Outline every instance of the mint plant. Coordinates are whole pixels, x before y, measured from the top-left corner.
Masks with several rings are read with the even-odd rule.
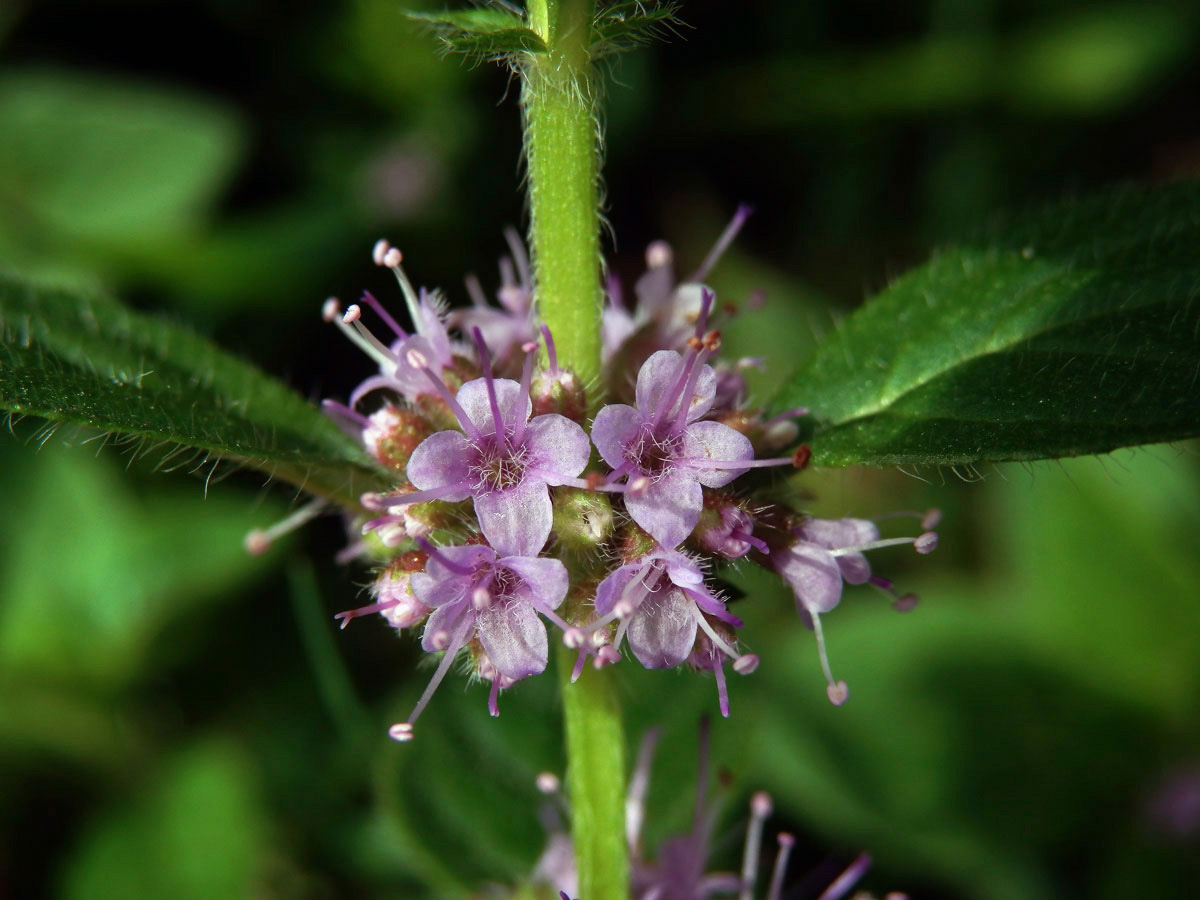
[[[623,730],[611,669],[629,656],[650,670],[687,666],[714,678],[721,715],[732,712],[725,668],[749,676],[762,661],[739,645],[740,618],[717,578],[736,559],[776,574],[792,589],[802,624],[812,628],[831,703],[846,703],[850,688],[830,670],[821,618],[838,605],[845,584],[875,587],[905,611],[916,599],[873,571],[865,553],[898,544],[926,555],[938,544],[936,511],[913,513],[919,527],[888,538],[872,520],[813,518],[790,489],[802,469],[856,464],[961,466],[1106,452],[1120,446],[1193,437],[1200,429],[1196,376],[1198,191],[1191,185],[1114,192],[1013,220],[946,250],[890,286],[832,333],[764,408],[750,405],[743,373],[757,360],[720,358],[722,317],[730,313],[704,281],[751,213],[743,207],[694,274],[677,280],[670,246],[650,244],[646,270],[629,294],[601,276],[600,59],[645,42],[673,24],[673,7],[564,0],[422,15],[449,51],[509,64],[520,80],[530,219],[529,252],[515,236],[495,308],[480,299],[459,311],[410,279],[402,252],[384,241],[375,246],[374,261],[395,274],[408,316],[367,293],[358,305],[327,301],[321,311],[376,367],[344,403],[330,399],[319,412],[281,384],[183,330],[126,310],[111,300],[2,274],[0,401],[8,411],[94,427],[257,468],[316,497],[284,523],[251,535],[246,546],[261,554],[278,535],[324,511],[342,511],[353,524],[347,557],[362,559],[373,573],[372,604],[338,614],[342,623],[378,611],[393,628],[419,630],[422,650],[439,656],[431,681],[408,717],[388,732],[400,743],[422,740],[417,721],[456,662],[488,686],[487,709],[499,715],[501,694],[548,670],[554,646],[565,715],[575,888],[584,900],[638,896],[701,896],[702,849],[689,848],[685,875],[647,874],[629,861]],[[745,878],[723,885],[743,892]]]

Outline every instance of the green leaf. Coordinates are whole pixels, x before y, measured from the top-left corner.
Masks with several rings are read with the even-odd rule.
[[[523,17],[515,13],[495,8],[482,8],[469,10],[436,12],[414,12],[409,14],[411,19],[430,25],[448,53],[462,53],[481,59],[497,59],[518,52],[546,53],[548,49],[542,37],[529,27]]]
[[[162,463],[191,468],[207,464],[208,455],[252,466],[318,494],[352,506],[363,490],[383,487],[382,476],[357,445],[323,414],[279,382],[184,329],[126,309],[110,299],[33,284],[0,271],[0,408],[143,438],[142,447],[151,451],[166,450]],[[179,444],[199,449],[200,454],[176,454]]]
[[[262,891],[263,878],[271,860],[266,814],[255,772],[241,751],[231,743],[212,741],[192,747],[179,755],[147,789],[136,793],[132,799],[119,799],[118,804],[89,826],[63,874],[62,897],[83,898],[102,896],[155,896],[194,900],[255,896]]]
[[[6,73],[0,80],[0,193],[4,224],[19,235],[32,230],[55,241],[83,242],[116,251],[131,242],[185,233],[200,221],[231,175],[243,143],[240,124],[230,112],[213,102],[181,92],[123,82],[86,73],[38,70]]]
[[[804,406],[812,410],[805,436],[819,465],[968,464],[986,461],[1027,460],[1107,452],[1119,446],[1184,439],[1200,434],[1200,254],[1200,185],[1190,184],[1147,191],[1124,190],[1069,204],[1014,221],[978,239],[939,253],[928,263],[904,276],[850,317],[829,336],[779,395],[778,406]]]

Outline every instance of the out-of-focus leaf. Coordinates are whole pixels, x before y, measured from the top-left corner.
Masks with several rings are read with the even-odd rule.
[[[217,104],[182,92],[122,82],[89,74],[47,70],[6,73],[0,80],[0,191],[6,228],[34,232],[43,241],[77,241],[117,249],[130,242],[180,234],[196,224],[230,176],[242,149],[241,127],[235,117]]]
[[[353,505],[363,489],[380,486],[379,477],[361,450],[329,419],[282,384],[182,328],[127,310],[110,299],[32,284],[0,272],[0,408],[144,438],[149,448],[185,445],[230,460],[254,466],[315,493]]]
[[[267,846],[266,817],[252,771],[234,745],[210,742],[184,751],[144,792],[100,817],[87,831],[65,871],[61,894],[68,899],[113,896],[171,897],[180,900],[223,900],[260,894]]]
[[[142,665],[167,624],[193,612],[198,603],[212,603],[230,595],[230,590],[262,568],[262,561],[246,554],[241,543],[250,519],[245,499],[217,492],[204,499],[200,485],[165,484],[151,496],[140,499],[125,489],[109,459],[93,460],[84,448],[64,449],[47,444],[36,459],[20,463],[21,482],[6,486],[6,501],[20,527],[6,535],[0,585],[0,672],[5,680],[4,693],[20,693],[18,679],[32,679],[98,690],[124,685],[142,673]]]
[[[780,406],[807,406],[812,412],[809,434],[816,462],[824,465],[933,463],[951,465],[1102,453],[1124,445],[1183,439],[1200,433],[1200,257],[1200,186],[1183,185],[1146,191],[1124,191],[1066,205],[1016,221],[976,241],[940,253],[871,300],[828,337],[777,398]]]

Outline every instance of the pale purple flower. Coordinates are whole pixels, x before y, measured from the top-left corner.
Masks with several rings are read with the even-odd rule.
[[[548,638],[542,615],[563,629],[569,626],[553,611],[562,603],[568,588],[568,574],[561,560],[516,554],[500,557],[491,547],[476,545],[436,548],[421,541],[429,556],[425,571],[412,575],[411,588],[418,602],[432,610],[421,639],[424,651],[445,653],[432,679],[407,721],[391,727],[390,735],[399,742],[413,739],[413,725],[445,675],[460,649],[477,637],[487,660],[478,670],[492,682],[488,709],[497,716],[499,691],[528,676],[544,671],[548,660]]]
[[[450,312],[449,323],[468,334],[479,329],[492,352],[498,366],[507,363],[523,345],[538,338],[534,318],[532,280],[528,256],[522,240],[514,229],[506,228],[504,234],[512,257],[503,257],[500,262],[502,285],[496,293],[500,308],[489,306],[477,279],[470,275],[467,280],[467,289],[472,301],[472,307]]]
[[[327,300],[323,310],[324,319],[337,325],[349,339],[379,365],[379,374],[366,379],[353,391],[347,407],[327,402],[326,409],[342,418],[357,415],[353,412],[364,396],[376,390],[389,390],[411,401],[417,400],[420,396],[437,393],[424,374],[423,368],[430,368],[438,376],[453,363],[454,349],[445,324],[445,300],[437,293],[414,289],[401,265],[402,255],[385,241],[379,241],[373,250],[376,264],[390,268],[399,284],[415,329],[415,334],[408,334],[370,292],[364,292],[362,299],[384,322],[393,335],[390,344],[377,337],[362,323],[362,308],[354,303],[343,312],[335,299]],[[424,367],[413,365],[415,359],[424,360]]]
[[[739,206],[733,218],[697,270],[681,283],[676,281],[672,248],[664,241],[654,241],[646,249],[646,271],[634,285],[637,307],[631,312],[624,306],[618,284],[610,283],[608,293],[609,302],[604,310],[602,335],[605,361],[615,357],[632,337],[647,337],[655,349],[669,349],[681,347],[687,340],[704,302],[705,288],[702,283],[740,231],[752,212],[752,208],[744,204]]]
[[[592,426],[592,439],[602,458],[613,469],[609,482],[628,475],[625,503],[631,518],[661,544],[672,549],[684,541],[699,521],[703,506],[703,487],[722,487],[753,466],[780,464],[787,461],[754,461],[752,444],[743,434],[722,423],[700,420],[712,406],[717,382],[713,370],[703,361],[717,341],[713,339],[692,350],[685,356],[670,350],[656,351],[639,370],[636,388],[636,407],[615,403],[600,410]]]
[[[442,396],[458,420],[463,431],[441,431],[430,436],[414,450],[405,473],[418,492],[391,498],[390,509],[434,499],[453,502],[472,498],[482,533],[497,551],[508,556],[535,556],[543,548],[551,532],[552,514],[549,486],[572,482],[588,463],[589,447],[587,436],[578,424],[561,415],[551,413],[530,418],[532,407],[529,395],[532,354],[527,356],[522,382],[493,378],[489,359],[479,331],[475,332],[485,376],[465,383],[453,398],[442,384]],[[383,518],[367,524],[373,528],[384,522]],[[431,382],[437,380],[431,370],[425,372]]]
[[[850,584],[869,583],[893,595],[891,582],[873,576],[864,552],[888,546],[912,544],[918,553],[931,553],[937,544],[937,533],[928,530],[918,536],[881,540],[878,526],[869,520],[846,518],[831,520],[807,518],[793,531],[797,540],[784,551],[772,554],[770,560],[777,571],[794,590],[798,610],[815,631],[822,668],[826,677],[828,698],[836,705],[843,703],[849,694],[846,684],[833,678],[828,661],[820,617],[834,608],[840,602],[843,581]],[[925,514],[921,524],[936,523],[935,510]],[[911,595],[897,598],[897,608],[912,608],[906,602]]]
[[[724,657],[732,660],[735,671],[747,675],[758,666],[758,656],[741,653],[719,632],[741,627],[740,619],[728,612],[723,601],[708,590],[703,573],[695,559],[677,551],[660,548],[613,571],[598,587],[594,608],[599,618],[590,626],[593,634],[615,621],[619,623],[611,646],[616,649],[627,639],[636,658],[648,669],[672,668],[688,660],[699,643],[706,652],[697,658],[697,667],[713,670],[717,678],[722,715],[728,717],[729,709],[723,673]]]

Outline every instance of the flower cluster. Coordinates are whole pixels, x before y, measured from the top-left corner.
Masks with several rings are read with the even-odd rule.
[[[599,383],[584,385],[557,355],[552,332],[537,322],[528,259],[515,233],[508,235],[512,256],[502,261],[498,306],[487,306],[477,280],[468,280],[474,306],[450,313],[440,295],[412,287],[399,250],[380,240],[373,259],[394,273],[413,325],[410,333],[369,293],[344,310],[335,298],[326,302],[323,314],[378,365],[344,405],[326,400],[325,409],[362,444],[394,481],[393,491],[363,495],[362,541],[353,548],[379,563],[371,605],[339,615],[343,622],[377,611],[396,629],[421,629],[421,647],[442,659],[408,720],[391,727],[392,738],[410,741],[416,720],[455,660],[465,655],[474,674],[490,684],[489,708],[495,716],[500,692],[547,667],[549,649],[548,623],[577,655],[574,675],[621,661],[625,646],[639,663],[654,670],[686,665],[715,675],[721,714],[730,714],[724,666],[742,675],[754,671],[760,659],[739,647],[740,620],[713,581],[714,569],[739,558],[774,571],[793,588],[800,617],[814,632],[832,703],[844,702],[848,689],[830,673],[820,618],[840,601],[842,584],[869,584],[892,595],[899,610],[912,607],[915,597],[896,594],[891,582],[873,575],[864,552],[902,542],[925,554],[936,547],[936,513],[925,514],[917,536],[883,539],[875,523],[859,519],[819,520],[783,503],[769,470],[804,468],[809,448],[795,448],[802,408],[768,416],[746,404],[745,370],[759,360],[719,361],[721,341],[714,294],[702,281],[749,214],[743,207],[695,275],[678,282],[669,246],[658,241],[647,250],[648,269],[635,285],[636,306],[625,305],[619,283],[610,281],[604,320],[604,373]],[[381,336],[364,324],[364,309],[373,312],[385,329]]]
[[[654,859],[648,854],[643,835],[652,765],[660,733],[655,728],[643,735],[625,802],[626,843],[631,863],[631,896],[636,900],[707,900],[714,897],[738,896],[739,900],[753,900],[758,886],[765,822],[774,810],[771,795],[761,790],[750,796],[740,871],[708,871],[718,810],[709,800],[709,729],[707,720],[701,720],[697,781],[691,831],[663,840]],[[562,813],[570,814],[569,801],[562,790],[559,778],[545,771],[537,776],[537,789],[548,798],[540,816],[549,838],[529,881],[557,891],[561,900],[570,900],[577,892],[577,872],[570,838],[562,826]],[[776,836],[777,848],[764,896],[766,900],[779,900],[783,895],[789,860],[796,837],[783,831]],[[870,869],[872,859],[862,852],[823,889],[818,900],[842,900]],[[888,892],[883,900],[909,900],[902,892]],[[857,892],[855,898],[870,898],[869,893]],[[814,881],[815,871],[805,879]]]

